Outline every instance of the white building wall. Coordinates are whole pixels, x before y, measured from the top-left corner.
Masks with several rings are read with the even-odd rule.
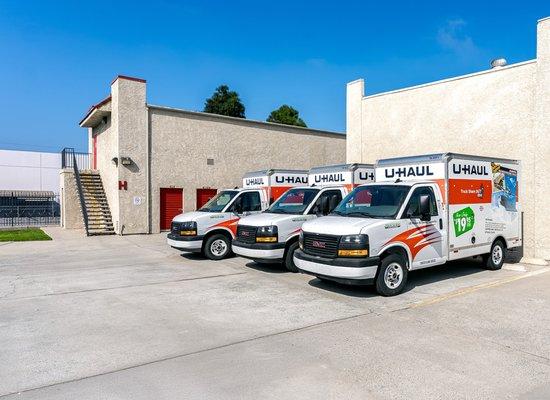
[[[347,97],[347,162],[364,162],[382,158],[445,152],[454,152],[517,159],[522,161],[522,172],[519,195],[524,215],[524,256],[550,259],[550,216],[547,199],[550,194],[550,186],[546,184],[550,161],[550,20],[539,20],[537,40],[538,51],[536,60],[419,86],[364,97],[364,83],[361,79],[348,84]]]
[[[59,179],[59,174],[61,167],[61,157],[60,153],[35,152],[29,151],[0,150],[0,190],[18,190],[41,191],[51,191],[58,195],[60,190]]]
[[[184,195],[182,207],[187,211],[195,209],[196,192],[197,188],[210,187],[218,189],[240,185],[243,174],[252,170],[272,168],[305,169],[321,165],[343,163],[345,158],[345,135],[305,128],[186,111],[146,104],[146,82],[140,79],[120,76],[113,81],[108,104],[99,105],[84,118],[80,125],[88,127],[89,149],[93,149],[93,137],[97,137],[97,155],[96,166],[100,173],[111,212],[116,234],[126,234],[160,232],[160,188],[182,187]],[[121,165],[121,157],[130,157],[131,165]],[[118,181],[127,182],[127,190],[119,190]],[[214,165],[207,165],[207,158],[214,159]],[[104,113],[100,119],[94,112]],[[113,162],[114,157],[119,160],[118,164]]]

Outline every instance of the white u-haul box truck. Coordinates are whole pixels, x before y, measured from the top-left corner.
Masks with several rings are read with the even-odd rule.
[[[344,164],[313,168],[309,172],[309,182],[312,186],[303,186],[290,189],[286,192],[268,209],[263,213],[242,218],[237,225],[237,235],[232,245],[233,253],[260,262],[282,262],[288,271],[299,272],[293,261],[294,252],[298,247],[298,238],[301,227],[304,222],[320,216],[326,215],[334,209],[342,199],[357,185],[374,181],[374,166],[365,164]]]
[[[481,255],[487,269],[501,269],[506,250],[522,244],[520,205],[518,199],[520,172],[520,161],[446,153],[422,156],[379,160],[375,168],[376,183],[359,186],[352,191],[330,215],[303,224],[299,250],[294,255],[295,264],[301,271],[323,279],[352,284],[375,284],[378,293],[388,296],[400,293],[405,287],[409,270],[424,268],[467,257]]]
[[[231,243],[236,233],[237,223],[242,216],[259,213],[269,207],[270,203],[291,187],[307,184],[308,180],[308,172],[301,170],[288,170],[272,169],[247,173],[243,178],[243,188],[227,189],[221,191],[197,211],[180,214],[173,219],[170,231],[167,236],[167,242],[170,246],[179,250],[191,252],[202,252],[204,256],[214,260],[223,259],[231,254]]]

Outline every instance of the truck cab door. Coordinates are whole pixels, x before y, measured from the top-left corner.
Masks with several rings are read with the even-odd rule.
[[[412,262],[411,269],[417,269],[445,263],[447,259],[446,248],[447,235],[446,235],[443,205],[439,198],[439,189],[429,185],[415,187],[404,210],[403,218],[407,226],[407,231],[410,232],[407,239],[407,244],[412,256]]]
[[[262,212],[262,205],[260,193],[259,191],[247,191],[239,194],[234,203],[236,205],[240,205],[232,210],[240,216],[244,216],[252,214]]]
[[[330,189],[321,191],[310,210],[309,214],[314,214],[319,216],[328,215],[339,204],[342,199],[342,191],[338,189]]]

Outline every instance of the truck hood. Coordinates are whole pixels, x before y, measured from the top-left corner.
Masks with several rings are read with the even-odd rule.
[[[244,217],[239,220],[239,225],[258,226],[262,226],[277,225],[285,221],[296,219],[299,219],[305,217],[301,214],[285,214],[265,213],[261,213]]]
[[[173,222],[179,222],[196,221],[199,219],[203,218],[207,218],[213,215],[219,214],[221,213],[205,212],[194,211],[192,212],[188,212],[181,214],[180,214],[175,217],[174,216]]]
[[[389,220],[385,219],[359,218],[353,217],[331,216],[326,216],[306,222],[302,225],[302,230],[306,232],[335,235],[342,235],[366,233],[366,228],[376,224],[383,224],[388,223]]]

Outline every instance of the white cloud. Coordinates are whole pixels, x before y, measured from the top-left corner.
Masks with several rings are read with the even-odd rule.
[[[459,57],[464,59],[473,57],[479,55],[480,50],[476,45],[471,37],[465,32],[467,24],[467,22],[460,18],[448,20],[445,25],[439,28],[437,35],[437,41],[443,49],[453,52]]]

